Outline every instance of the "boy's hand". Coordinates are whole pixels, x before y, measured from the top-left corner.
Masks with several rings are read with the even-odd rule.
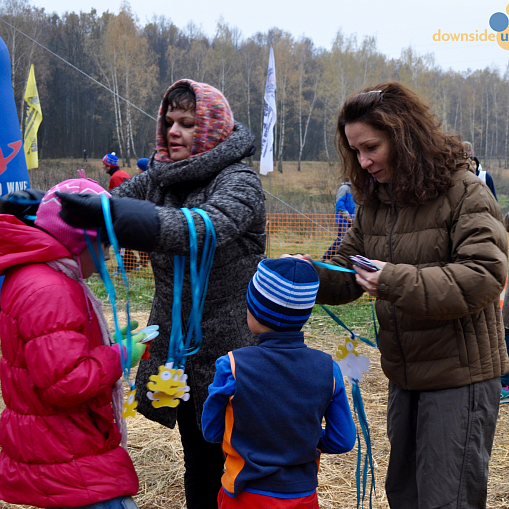
[[[311,257],[309,254],[302,254],[298,253],[300,254],[283,254],[279,257],[282,258],[284,258],[291,257],[303,260],[308,261],[310,262],[312,258]]]

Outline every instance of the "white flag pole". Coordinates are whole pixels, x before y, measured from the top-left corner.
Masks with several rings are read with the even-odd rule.
[[[273,49],[271,46],[270,51],[268,70],[264,97],[265,105],[261,147],[260,168],[260,173],[263,175],[273,171],[273,144],[274,140],[273,131],[276,120],[276,101],[275,97],[276,85],[276,75]]]

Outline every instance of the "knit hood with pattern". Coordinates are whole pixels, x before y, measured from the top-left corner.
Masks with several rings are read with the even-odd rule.
[[[176,86],[185,83],[189,84],[193,91],[196,99],[195,120],[195,129],[193,143],[190,158],[198,156],[210,150],[226,139],[232,134],[234,126],[233,114],[227,100],[221,92],[208,84],[196,82],[188,79],[178,81],[168,88],[162,100],[158,114],[156,137],[156,152],[154,159],[160,162],[172,162],[169,156],[166,134],[167,126],[165,118],[168,108],[168,95]]]

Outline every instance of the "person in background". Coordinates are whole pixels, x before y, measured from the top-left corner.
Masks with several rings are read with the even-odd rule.
[[[311,314],[319,284],[319,278],[313,266],[307,262],[293,258],[283,258],[275,260],[263,259],[247,289],[247,322],[251,331],[258,336],[259,346],[245,347],[228,353],[216,360],[216,374],[203,408],[202,427],[205,440],[222,443],[226,461],[226,471],[222,478],[222,487],[218,497],[219,509],[253,508],[262,509],[276,507],[280,509],[319,508],[316,490],[320,453],[338,454],[350,451],[355,444],[356,432],[339,366],[330,355],[307,347],[301,330]],[[326,427],[322,430],[322,421],[325,416]]]
[[[102,160],[103,165],[106,171],[110,176],[110,180],[108,190],[110,191],[118,186],[127,180],[131,177],[128,173],[118,167],[119,162],[118,158],[114,152],[111,153],[105,155]]]
[[[483,170],[481,165],[479,161],[476,157],[472,157],[473,165],[474,163],[475,173],[489,188],[497,201],[498,199],[496,194],[494,182],[492,177],[487,171]]]
[[[323,256],[323,259],[328,259],[335,254],[348,228],[351,227],[355,214],[355,209],[356,205],[351,190],[351,183],[347,180],[339,187],[336,196],[336,206],[335,221],[338,226],[338,234],[336,239]]]
[[[83,151],[83,162],[87,162],[87,151],[85,148]]]
[[[500,401],[500,376],[509,371],[509,361],[504,337],[499,299],[507,277],[507,234],[502,223],[502,214],[494,197],[480,180],[468,170],[468,158],[459,138],[442,131],[439,123],[428,107],[416,94],[399,83],[393,81],[366,88],[350,96],[343,105],[338,118],[336,138],[338,151],[359,207],[354,222],[329,264],[356,270],[355,274],[315,266],[321,280],[317,300],[324,304],[338,305],[353,301],[366,292],[376,298],[376,312],[380,328],[378,339],[382,368],[389,380],[387,415],[387,432],[391,447],[385,487],[390,509],[430,509],[443,508],[486,509],[488,472]],[[354,264],[350,258],[359,254],[372,260],[379,270],[369,272]]]
[[[128,173],[118,167],[118,158],[114,151],[110,154],[106,154],[102,160],[103,165],[110,176],[110,180],[108,190],[110,191],[132,177]],[[141,265],[132,249],[121,249],[121,254],[126,272],[127,271],[131,271],[138,268]],[[115,272],[115,274],[120,274],[120,269],[119,267]]]
[[[109,194],[90,179],[71,179],[58,184],[45,194],[38,209],[34,227],[26,224],[25,204],[17,207],[10,195],[0,200],[0,274],[5,275],[0,302],[0,332],[2,356],[0,362],[2,396],[6,406],[0,418],[0,499],[13,504],[26,504],[43,508],[79,507],[109,509],[134,509],[138,507],[132,498],[138,491],[138,479],[132,462],[126,450],[127,430],[121,415],[123,395],[119,349],[114,347],[101,304],[84,282],[96,270],[82,229],[71,228],[57,215],[62,208],[55,192]],[[97,230],[87,230],[94,249],[103,249],[107,259],[109,245],[98,245]],[[146,346],[137,343],[133,357],[133,366],[139,360]],[[26,200],[24,192],[12,193]]]
[[[139,158],[137,162],[137,168],[138,174],[140,174],[147,170],[148,160],[149,162],[148,158]]]
[[[138,411],[150,419],[172,428],[178,423],[184,452],[185,473],[184,482],[188,509],[216,509],[224,466],[221,445],[206,442],[201,431],[201,415],[208,387],[214,378],[216,359],[237,348],[255,344],[257,340],[246,324],[246,289],[259,261],[265,257],[265,198],[259,175],[241,161],[254,153],[254,135],[242,124],[235,121],[227,100],[220,91],[207,84],[184,79],[172,84],[165,93],[159,110],[156,135],[156,152],[151,156],[147,171],[134,176],[112,191],[111,208],[115,232],[121,246],[149,252],[155,281],[155,292],[149,324],[160,324],[160,335],[152,342],[149,360],[142,360],[138,369],[136,386],[142,388],[167,360],[172,318],[171,314],[174,286],[174,255],[190,256],[190,239],[188,223],[180,207],[189,208],[196,227],[198,253],[202,252],[206,236],[204,219],[191,208],[200,208],[208,214],[216,233],[217,244],[204,305],[202,321],[203,343],[199,352],[187,358],[186,367],[191,400],[182,402],[175,408],[155,408],[143,390],[138,391]],[[103,224],[100,200],[69,195],[65,200],[61,215],[75,226],[93,227]],[[189,266],[187,262],[181,299],[183,317],[189,316],[192,300]]]
[[[468,158],[470,158],[474,156],[473,146],[472,146],[471,142],[467,141],[464,141],[462,144],[467,157]]]
[[[474,155],[474,151],[471,143],[466,140],[463,144],[464,149],[469,159],[470,170],[482,180],[489,188],[497,201],[498,201],[492,176],[487,172],[483,170],[481,165],[478,159]]]

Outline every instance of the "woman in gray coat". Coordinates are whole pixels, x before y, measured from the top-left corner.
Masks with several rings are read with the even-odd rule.
[[[150,159],[147,171],[131,178],[112,192],[111,209],[115,232],[122,247],[149,252],[154,273],[156,288],[149,324],[160,324],[160,336],[154,340],[150,350],[150,358],[140,363],[136,381],[140,412],[150,419],[172,428],[178,423],[184,450],[186,499],[188,509],[211,509],[217,507],[216,499],[223,470],[223,457],[220,445],[205,442],[201,434],[200,423],[202,407],[207,395],[207,389],[214,377],[216,359],[231,350],[253,344],[257,341],[247,327],[246,314],[246,288],[265,250],[265,216],[264,195],[258,175],[240,160],[252,154],[254,137],[244,125],[234,121],[227,101],[219,91],[208,85],[182,79],[168,89],[162,101],[158,117],[156,151]],[[173,255],[190,255],[188,226],[181,207],[203,209],[211,219],[217,235],[217,245],[202,316],[203,342],[200,352],[188,358],[186,366],[192,398],[174,409],[153,407],[145,389],[149,376],[158,373],[158,367],[166,362],[172,318],[171,313],[173,297]],[[91,196],[68,195],[63,198],[64,203],[62,215],[66,221],[79,227],[97,227],[103,224],[100,202]],[[191,305],[189,266],[187,262],[182,299],[183,320],[189,316]],[[196,226],[199,254],[205,238],[205,226],[200,214],[191,212]]]

